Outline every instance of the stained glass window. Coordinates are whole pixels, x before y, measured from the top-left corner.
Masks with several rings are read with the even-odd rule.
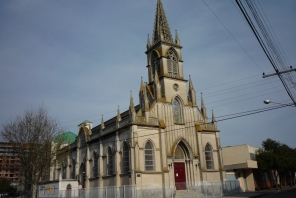
[[[177,123],[182,123],[181,112],[181,108],[179,102],[175,99],[173,102],[174,119],[174,121]]]
[[[154,150],[151,142],[148,141],[145,146],[145,170],[148,171],[153,171],[155,166],[154,161]]]
[[[214,169],[213,162],[212,148],[210,144],[207,144],[205,148],[205,153],[206,165],[206,169]]]
[[[167,60],[168,69],[168,73],[169,77],[177,78],[179,77],[178,72],[178,64],[177,57],[174,51],[173,50],[169,50],[168,53],[168,58],[167,56],[168,62]]]
[[[175,151],[175,159],[184,159],[184,154],[182,148],[178,145]]]

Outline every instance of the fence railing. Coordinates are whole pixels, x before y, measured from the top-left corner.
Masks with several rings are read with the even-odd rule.
[[[238,180],[227,180],[223,181],[201,182],[197,182],[192,185],[185,184],[171,185],[165,188],[161,186],[152,184],[143,186],[131,185],[124,185],[119,187],[113,186],[99,188],[99,187],[88,189],[84,189],[58,190],[57,194],[48,196],[44,195],[38,195],[38,197],[47,198],[51,197],[64,198],[128,198],[157,198],[186,197],[194,197],[201,198],[220,197],[224,195],[236,194],[241,192],[240,184]],[[177,190],[176,188],[182,188],[182,190]]]

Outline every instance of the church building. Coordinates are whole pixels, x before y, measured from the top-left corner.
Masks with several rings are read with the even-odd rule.
[[[183,70],[182,46],[176,31],[174,40],[171,33],[161,0],[157,0],[157,4],[152,38],[148,38],[146,48],[148,81],[141,80],[139,94],[139,104],[135,106],[132,94],[130,96],[129,107],[127,111],[121,113],[119,107],[117,114],[109,120],[104,120],[103,115],[100,125],[93,127],[91,121],[86,120],[78,126],[78,135],[75,141],[69,145],[70,152],[68,157],[61,159],[52,172],[51,179],[55,180],[59,178],[76,180],[84,188],[131,185],[136,185],[140,188],[147,188],[151,186],[163,188],[167,188],[173,185],[178,191],[202,181],[222,181],[226,179],[221,150],[219,132],[213,112],[208,116],[202,96],[200,107],[197,103],[196,93],[190,77],[186,80]]]

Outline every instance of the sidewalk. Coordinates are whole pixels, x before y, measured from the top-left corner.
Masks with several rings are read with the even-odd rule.
[[[220,197],[222,198],[254,198],[263,196],[269,194],[275,193],[279,192],[274,188],[272,188],[270,189],[257,191],[249,192],[244,192],[236,194],[228,195]],[[288,186],[282,189],[282,191],[284,191],[294,189],[296,188],[296,186],[291,186],[293,187]]]

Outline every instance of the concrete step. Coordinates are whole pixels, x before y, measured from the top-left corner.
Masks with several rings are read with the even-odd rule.
[[[188,197],[187,190],[177,190],[175,196],[175,198],[187,198]]]

